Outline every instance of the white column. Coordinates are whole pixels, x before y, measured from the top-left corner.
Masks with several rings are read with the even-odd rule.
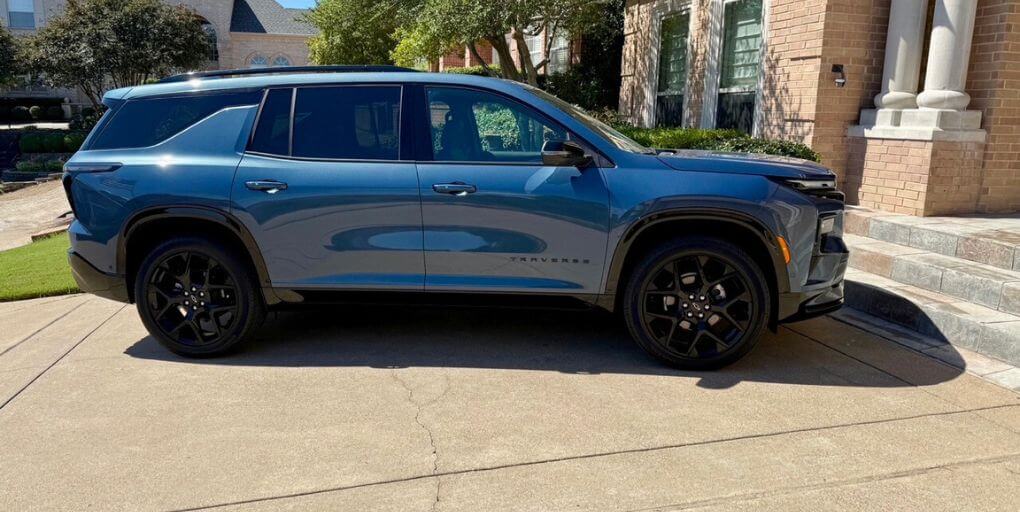
[[[928,0],[892,0],[890,14],[885,57],[882,92],[875,98],[875,107],[891,109],[911,109],[917,107],[917,95],[923,52]]]
[[[930,43],[925,85],[925,90],[917,98],[918,105],[923,109],[951,110],[964,111],[972,99],[965,91],[966,81],[974,30],[978,0],[937,0]]]

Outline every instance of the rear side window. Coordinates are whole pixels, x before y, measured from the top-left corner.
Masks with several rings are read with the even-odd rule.
[[[336,86],[298,88],[294,111],[293,144],[292,155],[296,157],[337,159],[399,160],[399,135],[401,90],[400,86]]]
[[[269,91],[262,109],[251,146],[251,150],[257,152],[276,155],[290,155],[290,120],[293,89],[274,89]]]
[[[128,101],[116,111],[105,127],[92,144],[90,149],[116,149],[148,147],[164,141],[209,116],[227,107],[258,104],[261,100],[262,95],[261,91],[239,93],[209,94],[133,100]]]

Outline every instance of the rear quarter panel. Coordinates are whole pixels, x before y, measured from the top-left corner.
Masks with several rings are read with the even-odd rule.
[[[129,222],[147,210],[162,207],[182,205],[203,206],[228,212],[231,185],[257,110],[256,106],[230,107],[211,115],[163,142],[152,147],[133,149],[80,151],[72,157],[68,164],[121,164],[114,172],[74,172],[71,193],[75,204],[76,219],[69,229],[73,250],[101,270],[108,273],[123,272],[117,265],[117,245]]]

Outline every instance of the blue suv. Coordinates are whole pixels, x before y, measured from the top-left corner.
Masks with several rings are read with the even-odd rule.
[[[223,354],[253,334],[270,308],[288,304],[398,297],[489,299],[526,296],[554,304],[570,300],[620,313],[635,341],[659,360],[683,369],[712,369],[731,363],[751,350],[765,328],[839,309],[848,252],[842,240],[843,198],[829,169],[797,159],[720,153],[659,151],[643,147],[578,109],[540,90],[519,83],[479,77],[411,72],[392,68],[276,69],[183,74],[156,84],[110,91],[103,98],[108,110],[66,167],[63,182],[74,212],[69,260],[80,289],[115,300],[135,303],[145,327],[170,351],[193,357]]]

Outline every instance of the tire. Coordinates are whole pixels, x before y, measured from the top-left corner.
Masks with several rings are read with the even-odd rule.
[[[770,317],[771,303],[768,284],[760,268],[748,254],[731,243],[709,237],[685,237],[672,240],[657,247],[644,256],[631,274],[625,290],[623,312],[629,332],[639,346],[664,363],[683,370],[714,370],[732,364],[751,351],[758,341]]]
[[[152,336],[162,345],[174,353],[188,357],[212,357],[228,353],[245,341],[263,321],[265,309],[254,269],[233,249],[211,239],[196,237],[182,237],[169,240],[158,245],[146,256],[139,268],[134,284],[134,294],[138,311],[143,323]]]

